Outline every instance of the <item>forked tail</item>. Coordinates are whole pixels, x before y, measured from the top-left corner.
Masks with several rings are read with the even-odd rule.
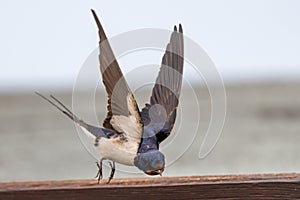
[[[104,137],[108,138],[115,134],[117,134],[114,130],[110,130],[98,127],[93,126],[86,123],[82,120],[81,120],[74,114],[60,101],[52,95],[50,95],[50,99],[41,94],[37,92],[35,92],[36,94],[48,102],[56,108],[67,116],[78,125],[79,125],[82,130],[89,136],[95,137],[97,138]]]
[[[84,127],[86,127],[86,123],[81,120],[73,113],[60,101],[52,95],[50,95],[51,100],[43,95],[37,92],[34,93],[36,94],[48,102],[56,108],[67,116],[73,121]],[[57,103],[62,107],[60,107],[55,103]]]

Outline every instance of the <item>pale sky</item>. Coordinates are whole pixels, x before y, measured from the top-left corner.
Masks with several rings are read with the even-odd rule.
[[[176,0],[168,1],[153,0],[149,1],[118,1],[114,0],[100,1],[85,0],[55,1],[44,1],[32,0],[26,1],[0,0],[0,56],[0,91],[23,90],[31,91],[31,88],[51,88],[56,89],[71,88],[81,66],[90,53],[96,48],[98,43],[97,30],[90,11],[92,7],[99,15],[108,37],[113,37],[124,32],[142,28],[151,28],[170,29],[180,21],[183,25],[185,35],[196,42],[204,49],[215,64],[225,82],[231,82],[263,80],[297,80],[300,74],[300,0],[252,0],[243,1],[239,0],[183,1]],[[131,63],[134,65],[134,58]]]

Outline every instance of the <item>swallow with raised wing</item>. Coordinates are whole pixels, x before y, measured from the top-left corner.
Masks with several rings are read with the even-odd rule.
[[[135,166],[144,172],[149,175],[161,175],[164,170],[165,164],[165,157],[159,150],[160,143],[166,139],[170,134],[174,126],[182,82],[183,65],[184,61],[183,57],[184,51],[183,34],[182,27],[179,23],[178,31],[175,25],[170,41],[167,45],[166,50],[163,56],[160,70],[155,83],[150,100],[140,112],[135,99],[123,75],[101,24],[95,12],[92,9],[92,13],[97,25],[100,39],[99,44],[100,55],[99,53],[100,69],[108,97],[107,115],[103,123],[103,128],[94,126],[86,123],[75,115],[62,103],[52,95],[48,98],[38,93],[37,94],[61,111],[78,125],[89,138],[94,142],[97,152],[99,152],[100,160],[97,164],[99,169],[97,174],[98,182],[102,179],[102,160],[110,160],[111,172],[108,182],[113,178],[115,170],[115,162],[130,166]]]

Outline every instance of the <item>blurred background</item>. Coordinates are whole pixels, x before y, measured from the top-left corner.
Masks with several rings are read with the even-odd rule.
[[[173,135],[162,146],[162,151],[166,153],[168,166],[163,175],[168,176],[253,173],[300,172],[299,147],[300,137],[300,58],[298,54],[300,50],[300,2],[295,0],[259,1],[241,1],[235,0],[221,1],[161,1],[155,0],[147,2],[133,1],[128,2],[106,1],[20,1],[0,1],[0,56],[0,181],[48,180],[61,179],[89,179],[97,174],[96,160],[84,147],[79,139],[75,126],[67,118],[35,95],[33,91],[39,91],[45,94],[53,94],[63,101],[68,107],[72,107],[72,90],[80,69],[87,58],[98,46],[97,30],[90,12],[91,7],[96,10],[109,38],[127,31],[143,28],[157,28],[170,30],[180,21],[183,25],[185,35],[202,47],[214,63],[225,84],[226,96],[226,118],[222,133],[215,148],[203,159],[198,159],[199,149],[204,137],[204,131],[208,126],[212,109],[210,96],[205,85],[200,78],[194,76],[189,66],[185,67],[184,78],[190,81],[194,90],[184,86],[180,112]],[[83,89],[76,91],[76,113],[87,121],[95,117],[95,113],[90,111],[89,92]],[[146,55],[120,60],[121,69],[127,74],[127,66],[137,66],[137,60],[144,60],[143,64],[159,64],[164,51]],[[106,96],[100,79],[97,89],[98,99],[96,113],[100,125],[106,114]],[[151,85],[139,90],[134,91],[141,109],[150,97]],[[147,176],[137,171],[125,172],[127,168],[119,166],[122,171],[116,171],[116,177],[140,177]],[[188,144],[181,156],[175,159],[171,154],[186,140]],[[135,88],[134,83],[143,80],[142,76],[130,76],[130,85]],[[196,104],[200,109],[201,118],[200,123],[194,116]],[[201,128],[195,132],[190,129],[199,123]],[[108,176],[109,168],[105,166],[104,173]]]

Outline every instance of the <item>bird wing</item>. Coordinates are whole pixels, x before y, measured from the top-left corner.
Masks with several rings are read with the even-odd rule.
[[[146,104],[141,113],[142,119],[144,126],[150,126],[154,129],[159,143],[168,137],[173,128],[175,122],[176,116],[176,110],[178,106],[178,101],[181,89],[182,83],[183,64],[184,60],[183,58],[184,54],[183,31],[180,23],[178,32],[175,25],[169,44],[167,46],[165,53],[162,59],[162,64],[154,87],[152,91],[152,95],[150,98],[150,104]]]
[[[101,24],[95,12],[92,9],[92,13],[98,27],[99,35],[100,39],[99,44],[100,52],[99,57],[100,65],[100,69],[102,76],[103,82],[105,86],[108,96],[108,107],[107,105],[108,113],[102,125],[106,128],[115,130],[118,132],[124,133],[140,142],[142,135],[142,131],[143,125],[137,104],[135,99],[122,73],[118,63],[115,57],[111,47]]]

